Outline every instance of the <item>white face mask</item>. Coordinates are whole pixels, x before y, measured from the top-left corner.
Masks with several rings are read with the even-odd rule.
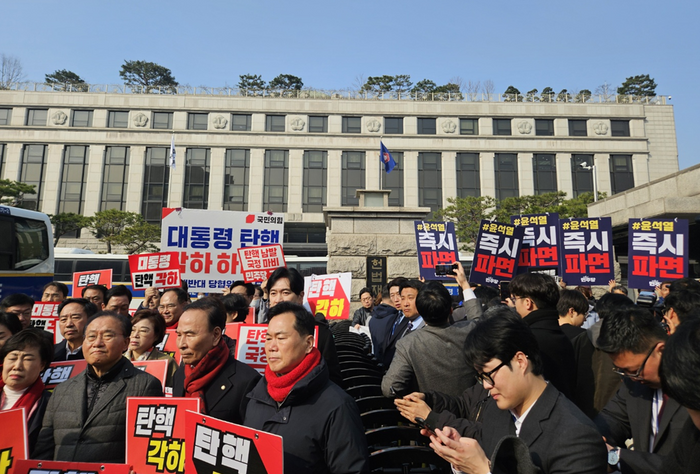
[[[256,310],[260,308],[260,306],[262,299],[256,299],[251,302],[250,307],[252,307],[256,309]]]

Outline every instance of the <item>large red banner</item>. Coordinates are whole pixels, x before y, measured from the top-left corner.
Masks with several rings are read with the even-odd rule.
[[[4,427],[0,432],[0,474],[10,474],[19,472],[16,467],[18,461],[26,459],[28,455],[26,417],[24,408],[0,411],[0,426]]]

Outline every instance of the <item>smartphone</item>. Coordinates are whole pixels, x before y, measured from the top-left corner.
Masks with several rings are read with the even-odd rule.
[[[435,436],[434,428],[429,425],[424,418],[416,417],[414,421],[416,425],[423,429],[424,429],[428,430],[431,435]]]
[[[435,272],[436,276],[452,275],[456,275],[457,274],[453,271],[457,268],[457,264],[453,264],[449,265],[435,265]]]
[[[500,284],[500,295],[501,301],[506,301],[510,296],[509,285],[509,281],[502,281]]]

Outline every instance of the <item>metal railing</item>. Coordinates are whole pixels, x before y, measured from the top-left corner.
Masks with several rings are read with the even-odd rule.
[[[567,94],[535,95],[460,92],[436,93],[410,92],[384,92],[341,90],[273,90],[269,89],[259,90],[250,90],[228,87],[181,86],[151,87],[127,85],[91,84],[53,84],[25,82],[9,84],[4,90],[40,92],[73,92],[119,94],[191,95],[200,96],[254,97],[265,98],[348,100],[384,100],[434,102],[487,102],[538,103],[585,103],[664,105],[670,100],[670,96],[641,96],[604,94],[578,95]]]

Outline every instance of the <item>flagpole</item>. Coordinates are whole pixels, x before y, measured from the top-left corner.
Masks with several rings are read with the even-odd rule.
[[[380,158],[379,162],[380,164],[379,183],[379,190],[382,190],[382,176],[383,160],[381,146],[383,142],[383,137],[384,136],[380,135]]]

